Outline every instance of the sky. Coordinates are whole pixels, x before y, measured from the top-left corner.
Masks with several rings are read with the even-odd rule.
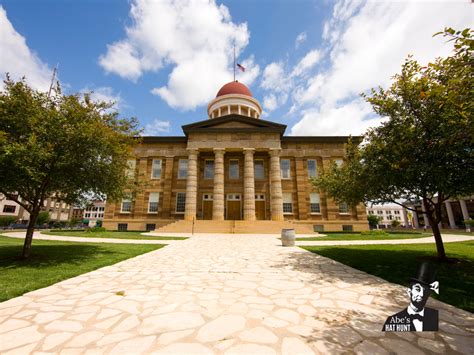
[[[58,66],[58,78],[65,93],[93,92],[93,99],[115,102],[115,109],[124,117],[137,117],[146,135],[183,135],[181,125],[207,119],[207,105],[215,96],[220,87],[233,79],[233,49],[235,44],[238,62],[246,68],[245,73],[237,70],[236,79],[249,87],[254,96],[263,106],[262,118],[287,125],[286,135],[359,135],[382,121],[360,95],[378,86],[387,87],[409,54],[423,64],[450,53],[451,45],[441,36],[431,37],[445,27],[460,29],[473,26],[474,4],[469,0],[424,1],[300,0],[243,0],[221,1],[189,0],[0,0],[0,75],[4,78],[7,72],[16,80],[24,76],[30,85],[46,92],[50,85],[53,68]]]

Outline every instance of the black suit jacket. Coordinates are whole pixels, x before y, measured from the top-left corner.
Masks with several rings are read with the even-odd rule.
[[[399,324],[409,324],[410,326],[409,331],[416,331],[415,327],[413,323],[413,318],[407,311],[407,307],[403,310],[393,315],[388,317],[383,327],[382,331],[397,331],[395,330],[388,330],[386,325]],[[426,307],[424,309],[423,326],[422,331],[438,331],[438,310],[433,309]],[[396,323],[397,318],[398,320],[402,319],[409,322],[401,323]]]

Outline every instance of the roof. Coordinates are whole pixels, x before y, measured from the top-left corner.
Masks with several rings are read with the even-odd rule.
[[[248,87],[241,83],[237,81],[233,81],[228,83],[221,87],[216,96],[217,97],[232,94],[238,94],[253,97],[253,96]]]

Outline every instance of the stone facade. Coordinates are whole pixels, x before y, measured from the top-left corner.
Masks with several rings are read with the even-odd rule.
[[[286,126],[254,117],[246,107],[230,107],[222,116],[218,116],[219,110],[212,111],[208,120],[183,126],[184,137],[145,137],[133,153],[132,171],[140,186],[131,199],[124,201],[107,201],[104,226],[109,229],[148,230],[162,227],[176,220],[183,220],[193,224],[197,221],[210,220],[215,224],[238,220],[249,221],[249,228],[263,220],[279,222],[292,221],[309,224],[311,230],[340,230],[344,229],[363,230],[368,229],[364,205],[351,210],[339,206],[322,192],[314,189],[310,182],[310,175],[328,168],[334,160],[343,159],[347,137],[284,137]],[[250,113],[245,115],[231,112]]]

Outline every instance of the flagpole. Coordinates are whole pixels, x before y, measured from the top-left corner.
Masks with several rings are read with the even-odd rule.
[[[235,77],[236,65],[235,50],[235,41],[234,44],[234,51],[233,55],[234,53],[233,59],[234,57],[233,66],[234,80],[235,82]]]
[[[51,84],[49,88],[48,95],[48,97],[50,97],[53,85],[54,85],[55,75],[56,77],[57,68],[59,64],[59,63],[55,66],[57,67],[54,67],[52,75]]]

